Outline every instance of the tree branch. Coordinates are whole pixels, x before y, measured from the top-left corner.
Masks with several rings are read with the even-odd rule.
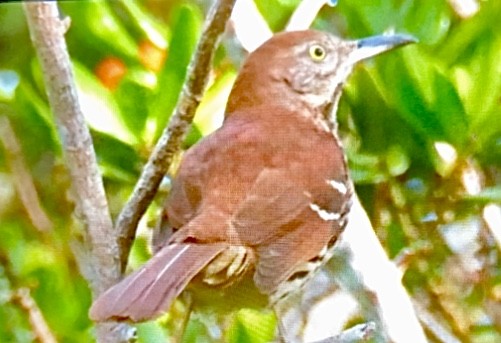
[[[401,274],[397,267],[388,258],[382,246],[378,240],[368,216],[356,195],[349,216],[348,224],[337,246],[337,255],[347,259],[346,263],[343,267],[344,277],[340,272],[340,266],[329,262],[329,269],[338,282],[355,295],[364,308],[364,312],[368,313],[377,311],[370,316],[370,320],[375,320],[378,326],[384,328],[383,333],[393,342],[427,342],[424,332],[417,318],[409,295],[401,282]],[[347,277],[346,270],[349,270],[353,277]]]
[[[328,338],[318,341],[313,343],[351,343],[364,342],[369,340],[373,335],[376,329],[376,326],[374,322],[367,322],[369,323],[360,324],[350,328],[333,337]]]
[[[418,301],[414,299],[413,304],[420,321],[427,330],[439,341],[445,343],[460,343],[460,340],[447,328],[437,319],[433,313],[428,310],[425,306]]]
[[[29,316],[29,321],[36,337],[39,342],[44,343],[56,343],[57,341],[54,335],[51,331],[40,309],[35,301],[31,296],[29,288],[21,288],[12,294],[12,299],[16,302],[25,310],[26,310]]]
[[[98,168],[91,138],[78,99],[75,83],[64,36],[69,22],[60,19],[56,2],[43,1],[41,2],[24,2],[24,9],[27,19],[31,38],[40,61],[50,105],[63,143],[64,158],[72,180],[72,197],[76,204],[76,214],[85,225],[88,245],[91,251],[89,258],[78,261],[87,265],[81,266],[80,270],[91,270],[90,275],[84,275],[90,284],[93,294],[97,295],[118,281],[120,277],[120,266],[118,258],[118,248],[101,178]],[[98,325],[97,334],[99,342],[129,342],[131,330],[125,329],[123,324],[110,323]]]
[[[236,0],[217,0],[213,6],[206,21],[205,26],[194,56],[191,60],[186,80],[175,111],[169,124],[164,131],[148,161],[144,168],[141,176],[130,198],[117,219],[116,227],[119,232],[118,241],[120,252],[120,261],[123,272],[127,264],[128,255],[135,236],[138,223],[156,194],[159,186],[172,161],[174,155],[178,151],[192,121],[196,110],[201,100],[207,84],[213,58],[219,38],[224,31]]]
[[[46,232],[50,231],[53,225],[42,206],[34,183],[33,178],[27,167],[22,153],[22,149],[8,117],[6,116],[0,116],[0,141],[3,145],[5,150],[5,158],[10,168],[13,181],[19,197],[30,219],[33,226],[41,232]]]

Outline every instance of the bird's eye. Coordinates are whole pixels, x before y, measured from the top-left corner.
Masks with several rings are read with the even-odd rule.
[[[310,46],[309,51],[310,57],[315,61],[321,61],[325,59],[326,55],[326,51],[324,47],[320,45],[317,44]]]

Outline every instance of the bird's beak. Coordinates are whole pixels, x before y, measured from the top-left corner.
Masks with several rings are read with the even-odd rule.
[[[393,34],[391,35],[382,35],[370,37],[362,39],[355,41],[355,48],[350,54],[349,58],[350,62],[354,64],[360,61],[382,53],[389,50],[412,43],[416,43],[418,40],[414,37],[409,35],[401,34]]]

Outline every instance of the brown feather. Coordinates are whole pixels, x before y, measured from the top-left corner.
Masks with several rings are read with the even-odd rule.
[[[226,247],[222,244],[170,244],[163,248],[141,268],[99,296],[92,306],[89,313],[90,318],[95,321],[116,320],[130,320],[135,322],[154,318],[169,309],[172,302],[181,292],[195,275],[202,269],[220,252]]]

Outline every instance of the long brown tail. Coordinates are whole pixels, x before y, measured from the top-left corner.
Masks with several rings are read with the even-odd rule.
[[[151,319],[168,310],[172,302],[182,291],[193,277],[202,269],[220,252],[224,249],[224,245],[216,244],[170,244],[160,250],[142,267],[99,296],[90,309],[89,314],[90,318],[95,321],[118,320],[130,320],[136,322]]]

